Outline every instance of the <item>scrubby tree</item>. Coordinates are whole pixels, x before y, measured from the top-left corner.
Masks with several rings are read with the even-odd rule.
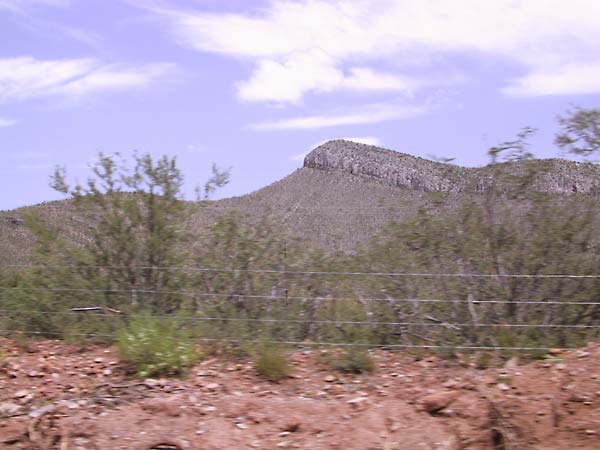
[[[89,265],[102,267],[101,271],[106,274],[104,286],[108,289],[121,289],[147,291],[157,291],[172,287],[177,282],[175,273],[164,268],[180,264],[182,260],[181,245],[183,234],[182,228],[187,210],[182,198],[183,176],[176,164],[176,159],[164,156],[155,161],[150,154],[139,155],[134,153],[132,164],[119,155],[111,156],[100,154],[92,167],[92,174],[84,184],[68,185],[65,170],[57,167],[52,178],[52,187],[60,192],[71,196],[78,211],[86,220],[90,230],[83,244]],[[144,306],[157,310],[169,309],[160,295],[149,293],[143,297],[152,303]],[[140,300],[133,294],[131,301],[135,303]]]
[[[200,187],[196,187],[196,200],[209,200],[210,196],[218,189],[228,184],[230,180],[231,171],[231,167],[227,169],[220,169],[217,165],[213,163],[211,168],[212,172],[211,176],[204,186],[204,194],[202,198]]]
[[[534,135],[537,131],[537,129],[530,127],[523,127],[514,140],[510,141],[505,141],[493,147],[488,150],[488,156],[490,156],[492,164],[499,162],[514,162],[535,159],[535,155],[528,150],[530,137]]]
[[[149,154],[134,154],[131,159],[100,154],[91,167],[92,173],[84,183],[69,184],[65,168],[57,167],[51,179],[51,186],[56,190],[69,196],[81,225],[82,233],[77,244],[62,241],[59,234],[33,215],[28,218],[29,227],[38,238],[37,262],[43,267],[33,274],[31,283],[46,286],[60,285],[85,289],[85,297],[72,295],[71,301],[66,301],[67,293],[61,291],[59,304],[62,310],[68,306],[86,306],[91,303],[114,309],[131,308],[142,308],[157,312],[173,312],[180,306],[182,297],[162,292],[176,290],[182,286],[185,274],[173,269],[190,259],[187,242],[186,223],[190,209],[182,197],[183,177],[175,159],[165,156],[155,159]],[[205,190],[210,191],[227,183],[229,171],[220,171],[215,167],[219,180],[210,179]],[[92,288],[97,294],[89,293]]]
[[[428,158],[435,162],[441,163],[444,164],[449,164],[455,161],[456,159],[455,157],[437,156],[439,155],[431,154],[427,154]]]
[[[329,295],[332,291],[332,283],[328,280],[317,279],[313,276],[287,272],[307,270],[330,270],[333,258],[327,256],[322,252],[308,248],[305,243],[282,232],[280,223],[274,218],[267,214],[256,221],[234,212],[218,219],[205,236],[200,239],[194,251],[195,265],[206,266],[217,270],[198,271],[190,278],[190,283],[198,293],[193,308],[196,314],[225,319],[202,323],[202,333],[212,336],[255,338],[266,336],[271,338],[301,340],[310,336],[314,338],[317,330],[313,323],[291,322],[268,322],[274,319],[316,320],[322,311],[316,301],[302,299]],[[229,321],[225,318],[251,319],[247,322],[243,320]]]
[[[581,344],[586,336],[586,330],[551,328],[550,324],[564,326],[596,324],[600,313],[599,281],[592,278],[512,278],[505,275],[518,274],[536,275],[567,274],[588,275],[596,273],[600,258],[595,230],[598,225],[597,203],[593,199],[573,198],[567,203],[550,196],[540,194],[527,201],[523,199],[516,201],[500,196],[493,197],[486,202],[481,199],[466,202],[455,211],[442,215],[438,210],[425,210],[412,220],[389,225],[373,242],[364,256],[364,264],[379,272],[450,274],[488,274],[482,278],[446,276],[416,277],[394,277],[373,281],[371,296],[388,297],[389,303],[379,305],[380,310],[398,322],[410,322],[416,325],[387,327],[387,339],[405,339],[408,343],[433,341],[442,344],[464,343],[484,345],[515,345],[532,346]],[[599,304],[573,306],[568,304],[573,301],[594,302]],[[504,324],[531,324],[531,327],[503,328]],[[452,301],[421,302],[417,299],[439,299]],[[495,214],[488,214],[490,204]]]
[[[564,116],[558,116],[557,120],[562,129],[558,132],[555,138],[555,144],[562,150],[568,153],[579,156],[588,157],[600,154],[600,108],[590,108],[588,109],[577,106]]]

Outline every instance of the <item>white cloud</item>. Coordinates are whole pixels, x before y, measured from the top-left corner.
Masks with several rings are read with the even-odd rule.
[[[370,68],[364,67],[355,67],[350,70],[352,75],[344,80],[343,86],[350,89],[361,90],[386,91],[399,91],[404,93],[410,95],[420,82],[405,76],[378,72]]]
[[[269,122],[256,123],[248,127],[255,131],[267,131],[301,129],[313,129],[351,125],[380,123],[386,121],[404,119],[414,117],[422,114],[430,110],[430,107],[422,106],[408,106],[392,103],[386,104],[378,104],[368,105],[360,108],[329,115],[314,115],[283,119]]]
[[[16,121],[14,121],[14,120],[1,117],[0,118],[0,128],[5,127],[10,127],[16,125]]]
[[[148,64],[140,66],[130,66],[119,64],[105,64],[91,58],[54,60],[39,60],[29,57],[14,58],[0,59],[0,103],[4,103],[48,96],[58,96],[70,99],[75,99],[98,92],[120,90],[135,89],[145,87],[173,70],[173,65],[161,63]]]
[[[339,139],[375,146],[381,146],[381,140],[376,137],[344,137],[340,138],[334,138],[322,141],[319,142],[313,145],[307,150],[301,153],[291,156],[289,159],[296,162],[303,161],[306,156],[314,149],[327,142],[334,139]]]
[[[533,96],[600,93],[600,61],[590,63],[582,63],[568,64],[557,68],[553,67],[546,69],[543,68],[537,69],[525,76],[515,80],[503,90],[504,94],[515,96]]]
[[[381,146],[382,144],[380,139],[376,137],[351,137],[347,138],[341,138],[341,139],[350,141],[363,144],[375,146]]]
[[[332,90],[342,82],[344,78],[343,72],[337,69],[329,56],[319,51],[314,52],[293,54],[282,63],[267,59],[261,60],[249,80],[238,84],[238,94],[240,98],[249,101],[263,100],[281,102],[298,102],[306,92],[328,92]]]
[[[346,89],[360,91],[398,91],[408,94],[417,86],[417,82],[406,77],[387,73],[381,73],[370,68],[360,67],[351,68],[349,76],[336,66],[336,61],[324,52],[315,49],[315,51],[290,55],[283,63],[267,59],[261,60],[249,80],[237,84],[238,95],[241,99],[249,101],[266,101],[298,103],[305,94],[311,92],[330,92],[340,89]]]
[[[429,69],[436,68],[437,61],[457,55],[484,55],[520,65],[535,78],[542,69],[551,74],[563,66],[600,62],[600,3],[596,0],[453,0],[286,0],[270,2],[266,7],[246,13],[208,13],[190,10],[154,8],[155,12],[165,18],[175,39],[182,45],[199,51],[216,53],[251,61],[255,64],[249,79],[238,83],[238,94],[243,99],[253,101],[297,102],[308,93],[331,92],[338,89],[350,89],[354,91],[391,90],[410,93],[419,86],[433,84],[427,77],[415,75],[415,64]],[[572,71],[571,76],[555,77],[555,82],[561,87],[545,90],[536,90],[520,80],[514,82],[524,90],[505,90],[509,94],[545,95],[572,91],[572,86],[582,82],[589,84],[585,71]],[[394,62],[396,68],[393,73],[381,73],[377,66]],[[600,92],[595,84],[590,89]],[[434,69],[419,73],[435,73]]]
[[[312,149],[311,149],[295,155],[291,156],[289,159],[296,162],[303,161],[304,159]]]

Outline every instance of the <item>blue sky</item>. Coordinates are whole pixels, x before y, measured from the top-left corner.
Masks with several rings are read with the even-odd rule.
[[[349,0],[0,0],[0,210],[60,198],[48,186],[48,177],[56,164],[66,166],[72,176],[83,180],[96,153],[139,151],[177,156],[186,176],[188,195],[208,178],[211,163],[233,168],[231,184],[218,193],[221,197],[248,193],[285,176],[302,165],[302,155],[319,143],[332,138],[349,138],[425,157],[429,155],[455,157],[458,164],[473,166],[487,164],[486,149],[501,141],[512,139],[522,126],[540,128],[531,148],[540,158],[559,155],[553,143],[557,116],[573,105],[600,107],[600,2],[594,0]]]

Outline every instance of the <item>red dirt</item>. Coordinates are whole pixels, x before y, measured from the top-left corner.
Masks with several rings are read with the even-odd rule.
[[[337,373],[323,361],[322,350],[300,350],[289,353],[294,375],[279,384],[272,384],[259,377],[250,361],[215,358],[198,363],[182,379],[138,380],[126,376],[126,367],[112,348],[71,346],[57,341],[32,342],[28,349],[18,348],[13,341],[0,339],[0,449],[112,450],[117,449],[279,449],[283,448],[384,450],[457,449],[600,449],[600,344],[591,344],[582,350],[566,353],[551,361],[539,361],[520,366],[510,362],[501,369],[478,370],[466,362],[429,357],[420,361],[408,354],[375,351],[376,372],[368,375],[350,375]]]

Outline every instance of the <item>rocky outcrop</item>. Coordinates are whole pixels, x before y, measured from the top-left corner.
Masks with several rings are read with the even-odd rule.
[[[422,191],[440,191],[449,192],[457,189],[462,172],[469,170],[454,166],[435,162],[401,153],[377,147],[343,140],[334,140],[321,145],[306,156],[303,166],[328,171],[339,171],[385,181],[394,185]]]
[[[331,172],[342,172],[384,182],[391,185],[426,192],[480,193],[488,191],[493,185],[498,192],[511,192],[523,187],[527,190],[557,194],[567,194],[576,193],[598,195],[600,191],[600,167],[594,164],[554,159],[495,164],[479,168],[469,168],[440,163],[382,148],[343,140],[333,140],[320,145],[307,155],[303,167]]]

